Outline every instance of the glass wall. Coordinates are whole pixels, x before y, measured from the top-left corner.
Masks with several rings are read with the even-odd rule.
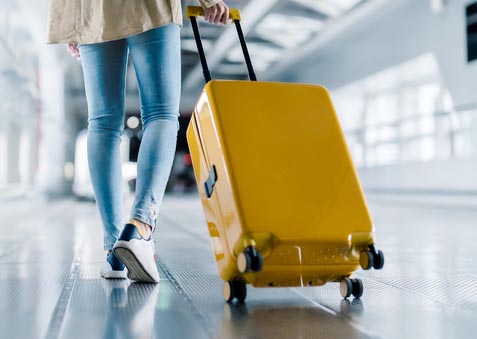
[[[0,139],[0,190],[17,185],[27,186],[32,183],[36,162],[36,149],[38,136],[37,127],[40,109],[38,98],[38,59],[35,51],[32,47],[32,40],[27,30],[21,24],[21,15],[13,3],[0,3]]]
[[[414,162],[420,162],[457,157],[467,157],[476,155],[477,137],[477,107],[455,108],[450,95],[441,78],[437,61],[431,53],[419,57],[338,89],[332,93],[354,161],[359,167],[369,167]]]

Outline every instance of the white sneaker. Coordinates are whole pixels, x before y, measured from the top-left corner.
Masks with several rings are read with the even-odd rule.
[[[128,223],[125,226],[118,240],[114,246],[113,251],[117,258],[127,267],[129,279],[142,282],[158,283],[160,278],[155,259],[155,252],[152,237],[147,240],[141,237],[135,225]]]
[[[101,268],[100,271],[101,276],[107,279],[127,279],[127,269],[124,264],[120,262],[113,252],[112,252],[107,255],[106,261]]]

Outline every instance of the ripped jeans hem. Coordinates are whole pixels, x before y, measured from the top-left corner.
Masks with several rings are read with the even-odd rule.
[[[109,244],[104,244],[104,251],[109,251],[113,249],[115,243],[107,243]]]

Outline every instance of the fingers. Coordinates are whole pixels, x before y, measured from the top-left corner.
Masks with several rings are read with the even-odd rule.
[[[205,20],[212,23],[217,11],[216,6],[212,6],[214,7],[208,8],[206,9],[204,15]]]
[[[225,10],[222,15],[220,19],[220,22],[225,25],[229,22],[229,9],[226,5]]]
[[[77,47],[76,45],[75,47],[73,47],[71,52],[72,56],[78,59],[80,58],[80,52],[78,48]]]
[[[204,18],[205,16],[206,21],[216,24],[227,24],[229,19],[229,9],[227,5],[222,1],[209,8],[205,9]]]
[[[67,47],[72,56],[78,59],[80,58],[80,52],[77,44],[71,44],[71,43],[67,45]]]
[[[221,8],[217,5],[207,9],[205,12],[205,20],[211,23],[217,23],[218,20],[216,19],[219,15]]]

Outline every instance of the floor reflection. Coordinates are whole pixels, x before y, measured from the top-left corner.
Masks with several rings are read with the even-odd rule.
[[[285,307],[265,305],[253,305],[241,304],[224,304],[223,318],[217,338],[241,338],[250,337],[253,332],[252,338],[316,338],[326,332],[326,337],[343,338],[362,338],[367,337],[362,332],[353,327],[352,323],[344,321],[343,318],[337,316],[332,312],[314,307]],[[363,305],[361,301],[357,300],[349,301],[344,306],[348,312],[363,311]]]
[[[358,316],[363,314],[364,312],[364,308],[363,301],[360,299],[355,299],[351,300],[347,299],[343,299],[340,303],[340,314],[344,316],[358,315]]]
[[[109,280],[101,278],[101,282],[107,301],[107,311],[105,332],[103,337],[104,339],[123,338],[152,338],[154,333],[154,328],[155,308],[159,293],[160,288],[160,284],[152,284],[132,283],[128,280],[111,279]]]

